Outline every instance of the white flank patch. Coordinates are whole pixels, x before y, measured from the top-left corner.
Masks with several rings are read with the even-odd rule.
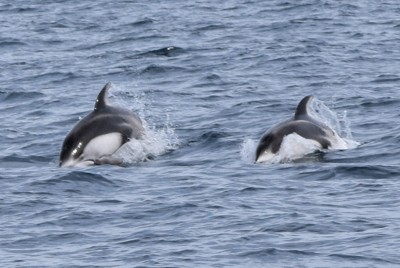
[[[279,150],[277,154],[277,158],[278,162],[282,162],[289,161],[301,158],[308,154],[312,153],[318,150],[321,150],[321,144],[313,139],[307,139],[301,136],[296,133],[292,133],[284,137]]]
[[[302,158],[307,155],[319,150],[321,150],[321,144],[314,140],[304,138],[296,133],[292,133],[284,137],[278,152],[275,154],[268,150],[261,154],[259,158],[257,159],[257,163],[278,163],[287,162]]]
[[[276,154],[273,154],[270,150],[266,150],[268,151],[263,152],[259,157],[256,162],[257,163],[265,163],[272,162],[273,159],[276,158]]]
[[[274,154],[268,150],[265,152],[258,158],[257,163],[277,163],[286,162],[298,159],[303,157],[308,154],[312,153],[318,150],[321,150],[321,146],[320,143],[314,140],[304,138],[296,133],[292,133],[284,137],[281,144],[280,148],[276,154]]]
[[[98,136],[93,139],[88,143],[84,149],[83,154],[83,162],[87,159],[97,159],[101,157],[106,155],[110,155],[117,151],[121,146],[122,142],[122,138],[121,134],[117,132],[112,132],[114,133],[110,133]]]
[[[117,151],[121,146],[122,142],[122,138],[121,134],[117,132],[113,132],[95,137],[84,147],[82,155],[76,159],[70,158],[62,164],[62,167],[86,167],[94,164],[94,160],[98,159],[104,156],[110,155]],[[82,144],[78,145],[82,147]]]

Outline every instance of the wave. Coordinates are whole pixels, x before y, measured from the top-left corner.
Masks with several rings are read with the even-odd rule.
[[[181,67],[177,65],[160,65],[152,64],[139,71],[139,74],[143,75],[146,74],[151,75],[155,75],[167,73],[176,72],[188,72],[188,69]]]
[[[35,185],[54,185],[68,183],[86,183],[104,185],[112,185],[116,184],[112,181],[99,174],[96,174],[84,171],[70,171],[65,174],[61,174],[57,177],[48,179],[35,181],[30,184]]]
[[[9,101],[11,102],[14,101],[29,100],[37,98],[42,98],[46,95],[45,94],[38,92],[23,92],[15,91],[13,92],[0,92],[0,100]]]
[[[110,192],[114,188],[119,188],[121,182],[114,179],[112,180],[102,175],[81,170],[75,170],[64,173],[64,171],[57,175],[50,178],[36,180],[29,183],[29,188],[33,190],[37,189],[47,194],[60,195],[61,193],[65,193],[77,195],[81,194],[98,196],[105,192],[106,193]],[[85,168],[86,171],[89,168]]]
[[[170,57],[177,56],[186,52],[186,50],[182,48],[173,46],[169,46],[163,48],[151,50],[137,55],[134,57],[147,56],[161,56]]]
[[[333,169],[335,175],[344,176],[350,176],[354,178],[367,179],[367,178],[378,179],[385,179],[398,178],[400,175],[400,170],[398,166],[392,165],[363,165],[360,164],[356,165],[344,165],[338,166]]]
[[[16,39],[8,38],[9,39],[5,39],[1,41],[0,42],[0,48],[7,48],[9,47],[14,48],[16,46],[26,46],[27,44],[21,41]]]
[[[34,155],[22,156],[15,154],[11,154],[13,155],[8,155],[4,157],[0,158],[1,162],[4,163],[48,163],[50,159],[47,157],[42,156],[38,155]]]

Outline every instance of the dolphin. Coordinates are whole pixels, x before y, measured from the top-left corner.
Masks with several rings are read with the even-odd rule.
[[[63,142],[60,154],[59,163],[59,167],[84,166],[106,164],[112,164],[119,165],[123,163],[122,159],[116,158],[111,155],[123,145],[132,139],[142,139],[144,135],[144,128],[141,120],[137,114],[127,109],[122,108],[109,105],[107,101],[108,92],[111,86],[109,81],[103,88],[98,95],[93,111],[78,122],[68,134]]]
[[[260,140],[256,150],[255,161],[257,163],[267,162],[271,160],[278,154],[284,143],[290,136],[292,137],[296,135],[302,137],[295,142],[294,146],[296,146],[302,150],[302,156],[311,152],[304,146],[298,144],[298,141],[303,141],[305,140],[310,143],[315,150],[332,149],[347,149],[346,143],[334,130],[324,123],[317,120],[312,117],[309,112],[309,106],[314,96],[306,96],[301,100],[296,109],[294,116],[290,119],[280,123],[264,133]],[[289,143],[289,147],[294,145]]]

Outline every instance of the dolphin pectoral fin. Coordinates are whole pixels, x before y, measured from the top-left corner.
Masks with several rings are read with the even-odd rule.
[[[107,156],[103,156],[95,160],[94,159],[94,164],[97,165],[109,164],[112,165],[122,165],[123,163],[123,159],[121,158],[112,157],[111,155],[105,155]]]

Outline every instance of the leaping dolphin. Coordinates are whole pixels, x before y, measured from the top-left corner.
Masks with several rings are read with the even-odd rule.
[[[122,164],[122,159],[112,157],[112,154],[118,150],[125,143],[132,139],[139,139],[143,138],[144,130],[141,119],[132,111],[123,108],[112,106],[107,103],[107,98],[108,92],[111,86],[110,82],[103,87],[98,96],[93,111],[78,122],[65,138],[61,149],[59,167],[82,166],[105,164]]]
[[[272,160],[279,152],[285,139],[292,134],[296,134],[304,139],[311,141],[316,149],[346,149],[346,142],[331,128],[322,122],[320,122],[313,118],[309,113],[309,107],[313,96],[305,96],[300,102],[297,107],[293,118],[283,122],[273,127],[262,136],[257,147],[255,158],[256,163],[267,162]],[[311,152],[304,151],[304,155]]]

